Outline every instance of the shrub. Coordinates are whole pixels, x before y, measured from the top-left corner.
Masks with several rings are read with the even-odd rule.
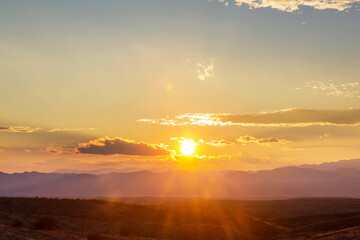
[[[120,225],[119,234],[120,236],[124,236],[128,237],[130,236],[141,235],[142,233],[140,228],[136,223],[132,222],[126,222]]]
[[[56,227],[57,223],[55,219],[48,217],[42,217],[38,219],[34,224],[35,229],[41,230],[50,229],[54,229],[52,228]]]
[[[101,236],[100,236],[97,234],[90,234],[87,236],[87,240],[102,240]]]
[[[18,228],[25,226],[24,225],[24,224],[21,220],[17,219],[13,219],[11,222],[11,226]]]

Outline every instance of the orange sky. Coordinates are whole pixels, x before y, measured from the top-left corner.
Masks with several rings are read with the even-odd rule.
[[[6,172],[72,170],[87,171],[99,169],[150,169],[158,171],[181,168],[201,170],[255,170],[360,157],[360,69],[360,55],[359,0],[318,1],[272,0],[266,1],[240,0],[230,1],[186,0],[175,2],[162,0],[140,1],[75,2],[68,0],[53,3],[36,0],[31,3],[24,1],[4,3],[0,11],[0,82],[0,171]],[[190,156],[185,156],[181,150],[181,143],[192,140],[196,151]]]

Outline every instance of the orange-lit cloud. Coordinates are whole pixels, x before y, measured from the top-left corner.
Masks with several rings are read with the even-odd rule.
[[[300,7],[304,6],[311,7],[318,10],[332,9],[340,11],[343,11],[352,7],[352,4],[360,2],[360,0],[235,0],[235,4],[239,6],[246,4],[251,8],[273,8],[282,11],[290,12],[294,12],[298,11]]]
[[[155,144],[150,144],[141,142],[137,142],[130,140],[119,138],[112,138],[104,137],[91,141],[87,143],[80,143],[77,149],[79,153],[84,154],[107,155],[121,155],[144,156],[166,156],[171,154],[171,152],[161,145]]]
[[[48,147],[44,149],[40,149],[40,152],[46,152],[52,154],[76,154],[75,149],[76,148],[69,148],[55,147],[52,146]]]
[[[36,132],[41,130],[41,128],[37,128],[28,126],[0,126],[0,132],[8,132],[25,133],[31,133]]]
[[[256,138],[252,136],[241,136],[237,139],[237,142],[244,144],[252,143],[261,144],[268,144],[279,143],[281,144],[290,143],[291,141],[283,139],[273,138],[275,137],[267,138]]]
[[[219,114],[209,113],[205,114],[203,113],[179,115],[174,117],[169,117],[161,119],[140,119],[137,121],[141,122],[173,126],[248,126],[271,127],[302,127],[319,125],[322,126],[356,126],[360,125],[360,109],[334,110],[323,110],[301,109],[287,109],[271,112],[265,112],[257,114],[227,114],[223,113]]]

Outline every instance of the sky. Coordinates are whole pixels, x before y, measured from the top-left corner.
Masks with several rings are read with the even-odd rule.
[[[360,157],[360,11],[360,0],[180,0],[158,0],[50,1],[0,0],[0,171],[7,172],[40,171],[44,172],[78,170],[85,171],[100,169],[148,169],[155,170],[184,169],[217,171],[224,170],[238,170],[251,171],[291,165],[312,164]],[[189,143],[196,150],[186,156],[181,147]]]

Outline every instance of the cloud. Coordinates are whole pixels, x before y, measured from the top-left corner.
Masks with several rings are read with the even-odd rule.
[[[339,82],[331,81],[331,80],[326,82],[316,81],[309,82],[302,88],[297,88],[297,90],[303,90],[310,91],[310,93],[315,94],[321,94],[327,96],[334,97],[355,98],[360,98],[360,83],[356,82]]]
[[[49,133],[60,132],[77,131],[81,131],[94,130],[97,128],[55,128],[47,130],[37,127],[23,126],[0,126],[0,132],[7,132],[26,133],[31,133],[43,130]]]
[[[143,156],[166,156],[171,154],[171,152],[161,145],[144,143],[142,142],[137,142],[130,140],[119,138],[112,138],[104,137],[91,141],[87,143],[80,143],[77,149],[79,153],[84,154],[107,155],[122,155]]]
[[[74,154],[76,153],[74,148],[69,148],[55,147],[51,146],[44,149],[40,149],[40,152],[46,152],[52,154]]]
[[[286,109],[277,111],[254,114],[249,114],[201,113],[179,115],[174,117],[169,116],[169,117],[161,119],[140,119],[137,121],[142,122],[156,124],[174,126],[247,126],[270,127],[289,127],[322,126],[356,126],[360,125],[360,109],[334,110],[293,109]]]
[[[204,144],[216,147],[222,147],[231,146],[235,144],[236,143],[226,140],[212,140],[208,142],[207,142],[202,139],[197,140],[199,141],[195,141],[196,145],[203,144]],[[181,143],[182,142],[188,139],[185,138],[183,137],[173,137],[169,139],[172,141],[177,141]]]
[[[267,138],[258,138],[260,139],[250,136],[241,136],[237,139],[237,142],[244,144],[244,145],[249,143],[264,144],[273,144],[275,143],[284,144],[292,142],[284,139],[273,138],[275,137]]]
[[[359,3],[360,0],[235,0],[235,4],[239,6],[247,5],[251,8],[271,8],[276,9],[282,11],[290,12],[294,12],[299,11],[299,7],[308,6],[306,7],[311,7],[318,10],[333,9],[339,11],[343,11],[348,9],[352,7],[354,3]]]
[[[37,127],[23,126],[0,126],[0,132],[7,132],[26,133],[31,133],[43,130],[49,133],[59,132],[78,131],[83,131],[94,130],[97,128],[55,128],[47,130]]]
[[[214,59],[210,59],[208,60],[204,60],[200,63],[198,63],[197,70],[198,75],[198,79],[204,81],[208,78],[212,76],[213,76],[214,72]]]
[[[330,137],[330,133],[326,133],[324,134],[319,136],[320,140],[321,139],[329,138]]]
[[[41,128],[36,128],[28,126],[0,126],[0,132],[8,132],[25,133],[31,133],[36,132],[41,130]]]
[[[52,133],[55,132],[61,132],[76,131],[83,131],[94,130],[97,128],[86,128],[88,129],[84,128],[86,129],[82,128],[53,128],[55,129],[51,129],[46,132]]]
[[[213,140],[209,142],[207,142],[204,144],[210,145],[216,147],[222,147],[231,146],[235,144],[235,143],[230,141],[224,140]]]

